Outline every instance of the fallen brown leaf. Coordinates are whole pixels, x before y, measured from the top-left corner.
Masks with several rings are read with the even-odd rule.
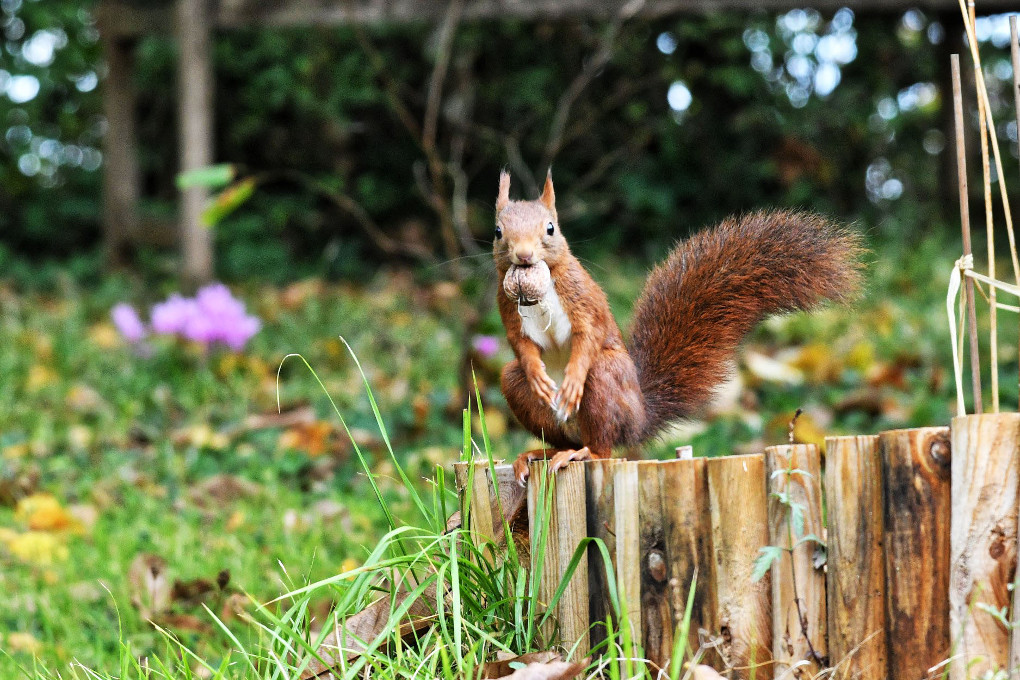
[[[168,628],[193,632],[207,634],[212,632],[211,626],[194,615],[175,613],[165,613],[150,620],[155,624],[163,628]]]
[[[705,665],[696,665],[689,668],[691,680],[726,680],[724,676],[719,673],[712,667]]]
[[[503,678],[514,680],[567,680],[580,676],[587,664],[556,661],[549,663],[530,663],[523,668],[518,669]]]
[[[153,619],[167,612],[171,602],[171,586],[166,560],[156,554],[142,553],[135,557],[128,570],[128,578],[130,589],[132,605],[136,607],[143,619]]]
[[[317,457],[337,448],[332,442],[334,430],[332,424],[326,421],[318,421],[310,423],[301,423],[293,425],[281,433],[278,440],[278,446],[283,449],[292,449],[305,452],[311,457]]]
[[[301,676],[301,680],[308,680],[312,678],[327,677],[331,674],[331,668],[343,659],[349,662],[359,656],[388,626],[390,614],[394,606],[399,606],[412,594],[402,587],[396,596],[396,604],[391,603],[389,596],[379,599],[360,612],[346,619],[340,627],[329,633],[317,652],[328,664],[312,660],[305,672]],[[399,631],[402,638],[408,638],[419,632],[431,627],[437,602],[435,586],[430,586],[409,606],[405,622],[400,625]]]
[[[296,425],[311,423],[316,420],[316,414],[313,408],[309,406],[302,406],[288,411],[249,415],[245,420],[241,429],[250,431],[273,428],[284,428]]]
[[[222,473],[204,479],[191,486],[187,495],[189,500],[200,509],[212,509],[222,507],[242,499],[254,497],[260,492],[261,488],[258,484],[233,475]]]
[[[482,677],[486,679],[502,678],[513,674],[516,669],[511,664],[521,664],[526,665],[534,663],[539,664],[545,664],[555,661],[562,661],[561,654],[551,651],[525,653],[519,656],[498,651],[496,661],[487,662],[484,666]]]

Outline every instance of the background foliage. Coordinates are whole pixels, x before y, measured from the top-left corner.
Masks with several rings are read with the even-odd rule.
[[[375,268],[386,257],[349,214],[328,197],[329,190],[354,200],[386,234],[447,260],[461,253],[444,247],[432,199],[438,192],[463,199],[463,228],[486,247],[495,174],[510,166],[518,192],[533,193],[546,165],[554,165],[566,226],[585,254],[626,251],[642,256],[657,255],[676,238],[723,215],[764,205],[804,206],[860,223],[872,234],[901,239],[953,222],[951,144],[946,145],[948,52],[960,49],[962,32],[956,15],[855,16],[849,9],[824,16],[813,10],[794,10],[785,14],[709,14],[615,24],[591,21],[462,23],[452,41],[435,147],[449,168],[446,187],[435,186],[419,126],[428,113],[427,91],[440,45],[433,27],[427,25],[230,31],[216,36],[217,157],[263,179],[256,200],[225,220],[217,231],[219,271],[228,280],[259,276],[282,281],[310,273],[349,278]],[[98,95],[103,73],[96,27],[87,2],[3,1],[5,43],[0,114],[6,132],[0,146],[0,224],[6,256],[62,259],[97,248],[100,147],[104,126]],[[167,37],[149,36],[140,41],[136,69],[146,221],[165,231],[172,222],[176,160],[173,44]],[[1008,55],[1000,49],[989,55],[988,70],[999,121],[1009,120]],[[551,132],[567,91],[584,82],[566,112],[562,136]],[[983,20],[986,46],[1001,42],[1004,22]],[[1016,136],[1015,123],[998,130],[1004,146]]]

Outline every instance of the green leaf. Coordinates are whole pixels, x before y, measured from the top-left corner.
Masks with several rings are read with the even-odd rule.
[[[176,187],[181,190],[197,187],[216,189],[226,186],[234,179],[236,172],[233,164],[219,164],[197,168],[179,173],[176,178]]]
[[[815,534],[808,534],[798,539],[794,545],[794,547],[799,546],[804,543],[809,542],[813,542],[824,547],[825,543]]]
[[[256,184],[255,178],[247,178],[233,184],[218,195],[206,208],[202,214],[202,224],[207,227],[213,227],[220,223],[223,219],[233,212],[253,195]]]
[[[773,471],[769,479],[775,479],[780,476],[784,476],[791,477],[796,474],[808,478],[813,478],[813,475],[808,471],[797,468],[784,468]]]
[[[794,532],[794,536],[799,537],[804,534],[805,526],[805,522],[804,505],[797,503],[790,503],[791,516],[791,520]]]
[[[761,580],[771,567],[773,562],[783,553],[783,549],[778,546],[766,546],[760,549],[760,555],[755,559],[752,575],[752,582],[757,582]]]

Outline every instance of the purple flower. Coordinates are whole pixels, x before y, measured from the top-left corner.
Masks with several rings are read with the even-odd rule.
[[[174,294],[164,302],[154,306],[151,313],[153,327],[156,332],[179,335],[189,340],[205,344],[222,343],[238,352],[261,328],[261,320],[248,314],[243,302],[233,297],[228,288],[222,284],[211,284],[199,290],[195,298],[187,298]]]
[[[472,346],[476,352],[484,358],[491,358],[499,351],[499,341],[497,337],[488,335],[477,335],[472,338]]]
[[[220,340],[234,351],[240,351],[248,341],[252,337],[260,330],[261,326],[260,320],[254,316],[244,315],[230,324],[225,326],[220,329]]]
[[[139,343],[147,334],[147,330],[136,311],[133,307],[125,303],[119,303],[111,309],[111,317],[114,324],[121,335],[128,341],[132,343]]]
[[[232,296],[228,288],[222,284],[210,284],[200,289],[196,296],[196,304],[203,315],[209,318],[230,319],[237,319],[245,316],[245,307],[243,303]]]
[[[197,308],[194,300],[185,298],[177,294],[173,294],[164,302],[154,305],[150,314],[152,326],[154,331],[161,334],[183,334],[191,319],[196,314]]]

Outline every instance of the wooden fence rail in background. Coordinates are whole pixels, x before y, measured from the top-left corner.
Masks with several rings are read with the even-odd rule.
[[[1020,491],[1020,414],[990,414],[955,418],[951,426],[888,431],[878,435],[826,438],[826,462],[814,445],[774,446],[757,455],[653,461],[606,460],[572,464],[550,479],[543,462],[532,465],[528,496],[533,549],[538,521],[549,524],[538,599],[550,601],[579,543],[587,536],[599,537],[607,546],[613,569],[607,570],[600,551],[591,548],[556,607],[557,633],[562,647],[582,657],[606,638],[602,623],[612,611],[606,578],[612,572],[624,601],[621,625],[629,625],[652,670],[667,669],[690,586],[697,576],[689,647],[704,652],[701,660],[732,678],[811,678],[827,667],[832,678],[913,680],[940,677],[949,669],[952,680],[982,677],[990,669],[1020,668],[1020,635],[1010,650],[1010,585],[1016,576],[1018,505]],[[771,570],[758,580],[752,578],[755,561],[766,546],[775,546]],[[484,494],[464,494],[484,506],[497,489],[489,482]],[[515,484],[504,466],[497,466],[498,487]],[[492,536],[493,522],[471,521],[471,529]],[[488,481],[488,467],[479,465],[477,477]],[[463,488],[466,465],[457,472]],[[500,491],[500,496],[513,499],[514,491]]]

